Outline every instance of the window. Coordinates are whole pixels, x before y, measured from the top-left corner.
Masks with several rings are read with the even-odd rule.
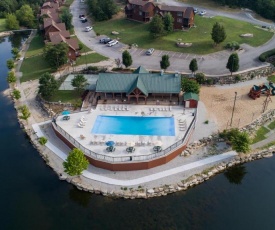
[[[177,12],[177,16],[182,17],[182,12]]]
[[[139,11],[139,15],[142,16],[142,11]]]
[[[182,23],[182,19],[180,17],[179,19],[178,17],[177,22]]]

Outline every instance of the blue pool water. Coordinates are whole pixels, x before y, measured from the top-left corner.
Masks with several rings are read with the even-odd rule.
[[[109,116],[99,115],[96,119],[95,123],[92,129],[92,134],[106,134],[129,135],[143,135],[164,136],[175,136],[175,132],[174,117],[150,117],[128,116]]]

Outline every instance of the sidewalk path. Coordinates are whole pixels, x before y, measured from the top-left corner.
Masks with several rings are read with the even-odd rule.
[[[124,186],[131,186],[138,185],[157,180],[166,177],[187,171],[201,167],[205,165],[211,164],[223,161],[233,157],[238,154],[234,151],[229,152],[217,155],[200,160],[184,165],[167,170],[146,176],[145,176],[130,180],[120,180],[96,174],[97,173],[84,170],[82,176],[83,176],[89,179],[111,185]],[[47,148],[48,148],[63,160],[65,161],[68,155],[54,145],[49,141],[46,143]],[[51,122],[49,121],[41,123],[37,124],[32,124],[33,128],[39,138],[44,135],[42,131],[39,126]]]

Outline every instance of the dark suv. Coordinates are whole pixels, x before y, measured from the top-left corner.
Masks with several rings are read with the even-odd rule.
[[[111,41],[112,41],[112,39],[107,37],[103,38],[102,38],[98,41],[101,43],[106,44]]]

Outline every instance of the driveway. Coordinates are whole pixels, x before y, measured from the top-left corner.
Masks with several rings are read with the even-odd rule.
[[[152,56],[146,56],[143,49],[132,48],[129,52],[131,53],[133,60],[133,65],[130,67],[137,67],[141,65],[150,70],[160,70],[160,64],[159,64],[162,55],[167,54],[170,56],[170,62],[171,64],[167,71],[179,71],[185,73],[190,73],[189,67],[190,61],[194,58],[198,60],[199,71],[203,72],[208,75],[216,75],[229,74],[229,71],[225,68],[230,52],[228,51],[223,51],[206,55],[189,54],[166,51],[156,50]],[[94,31],[86,32],[84,31],[85,27],[91,25],[91,22],[83,23],[78,18],[79,14],[85,13],[85,5],[77,0],[71,6],[71,11],[73,15],[73,24],[75,29],[75,33],[81,42],[82,42],[88,47],[100,54],[112,59],[121,58],[123,50],[127,48],[125,44],[120,43],[112,47],[108,47],[105,45],[99,43],[100,37],[97,37]],[[262,53],[275,47],[275,36],[265,44],[255,48],[245,44],[241,46],[245,48],[245,52],[239,53],[240,63],[240,67],[239,71],[266,65],[258,60],[258,56]],[[230,13],[226,12],[217,12],[206,8],[207,14],[205,17],[210,16],[219,15],[245,21],[259,25],[274,26],[274,24],[259,21],[253,18],[249,13],[245,12]],[[169,0],[160,0],[160,2],[166,2],[172,5],[183,6],[184,3]]]

